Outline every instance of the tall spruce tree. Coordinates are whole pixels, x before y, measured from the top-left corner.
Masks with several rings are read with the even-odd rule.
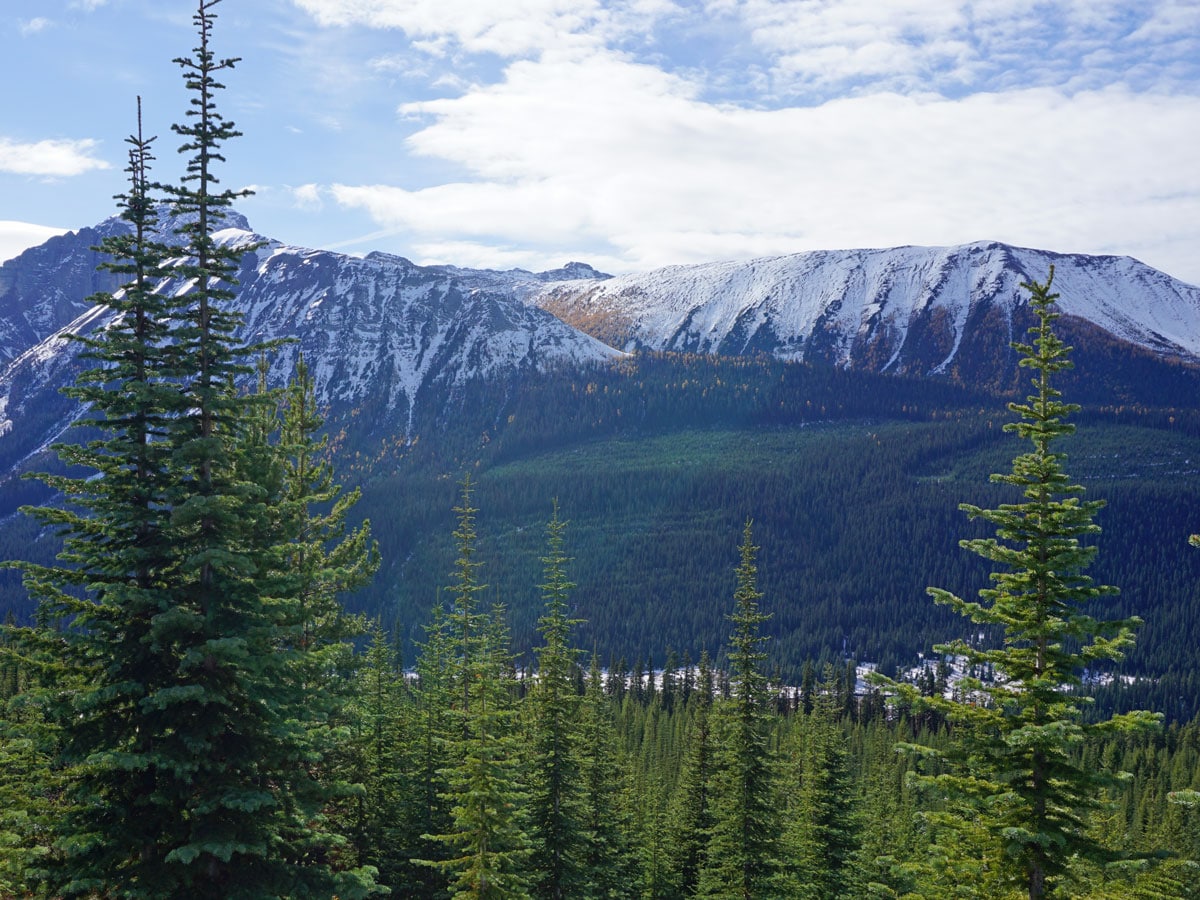
[[[138,130],[129,140],[129,192],[118,197],[129,232],[106,239],[98,249],[110,257],[102,266],[129,279],[118,293],[90,298],[116,313],[111,325],[95,336],[82,338],[84,358],[94,362],[66,392],[88,406],[77,422],[100,435],[85,443],[56,445],[60,457],[88,474],[41,477],[67,499],[67,506],[25,510],[58,530],[65,542],[59,567],[22,564],[27,589],[38,602],[38,627],[15,632],[15,642],[37,672],[50,724],[57,725],[54,768],[68,770],[67,802],[55,827],[57,846],[41,876],[50,891],[70,895],[119,886],[138,877],[139,862],[175,816],[150,800],[155,754],[152,736],[142,729],[143,704],[164,671],[153,647],[154,618],[167,605],[166,574],[175,560],[169,532],[170,446],[162,439],[182,407],[174,381],[179,363],[166,341],[171,302],[155,292],[168,249],[154,239],[157,223],[149,180],[153,138],[143,136],[139,101]]]
[[[580,750],[580,697],[574,685],[579,653],[570,647],[570,628],[578,622],[568,616],[569,591],[575,586],[567,579],[566,566],[569,561],[563,549],[566,522],[560,519],[557,499],[547,529],[547,555],[542,558],[545,582],[541,585],[545,610],[537,625],[544,643],[535,651],[538,663],[537,675],[527,700],[532,705],[533,729],[529,760],[530,820],[533,849],[531,860],[536,896],[556,900],[582,896],[585,888],[583,814]]]
[[[637,896],[635,855],[630,838],[630,817],[628,809],[621,801],[625,785],[617,750],[613,745],[615,734],[612,705],[605,691],[598,659],[594,653],[591,659],[581,715],[583,746],[581,759],[583,855],[584,887],[579,896],[588,900],[617,900]]]
[[[218,0],[200,0],[194,20],[200,41],[191,56],[176,59],[191,97],[185,122],[172,127],[182,137],[187,171],[180,184],[167,189],[185,255],[174,274],[187,285],[173,313],[172,346],[187,369],[179,383],[187,410],[172,419],[166,439],[173,454],[166,500],[171,512],[169,532],[176,559],[170,571],[170,605],[156,616],[155,646],[172,662],[163,685],[142,704],[152,715],[157,744],[157,802],[187,812],[163,836],[163,871],[173,892],[195,896],[360,894],[371,889],[367,872],[336,873],[331,860],[338,838],[320,825],[321,780],[308,774],[322,766],[321,727],[328,727],[328,711],[315,696],[330,686],[313,678],[342,648],[343,625],[326,618],[320,638],[304,643],[316,605],[328,614],[340,561],[311,551],[314,542],[336,541],[350,559],[367,552],[364,535],[337,536],[342,509],[335,508],[332,520],[307,523],[326,488],[295,469],[264,479],[273,462],[252,426],[254,407],[272,402],[269,394],[243,395],[233,385],[260,347],[244,346],[235,335],[241,317],[232,309],[237,267],[248,247],[224,244],[215,237],[232,202],[245,193],[219,189],[214,165],[223,160],[222,145],[240,133],[215,107],[220,74],[235,67],[236,59],[217,59],[210,46]],[[293,422],[284,424],[294,461],[306,457],[313,463],[310,423],[294,416],[309,398],[294,394]],[[302,566],[296,554],[309,554]]]
[[[460,504],[452,509],[458,516],[457,527],[453,534],[457,543],[458,555],[452,575],[454,582],[448,589],[452,597],[447,621],[454,647],[452,678],[457,687],[457,695],[451,703],[464,739],[470,736],[471,689],[486,636],[488,617],[480,608],[478,596],[488,586],[480,583],[477,574],[481,564],[476,558],[477,538],[475,522],[478,509],[471,505],[475,486],[468,472],[461,485]]]
[[[520,736],[515,726],[515,681],[503,606],[486,613],[478,609],[477,595],[484,589],[477,576],[475,515],[479,511],[471,505],[473,485],[469,475],[463,480],[455,536],[459,548],[450,592],[454,598],[448,619],[451,690],[443,694],[450,703],[451,727],[439,742],[443,767],[437,771],[446,788],[438,797],[449,805],[449,829],[426,838],[449,849],[446,854],[417,861],[448,875],[450,895],[458,900],[524,900],[529,897],[529,840],[525,830],[526,796],[521,769]]]
[[[410,756],[411,776],[409,787],[413,794],[413,814],[408,824],[408,840],[402,845],[405,880],[400,882],[409,897],[444,897],[442,874],[432,864],[448,859],[447,847],[434,836],[449,833],[451,826],[446,782],[443,774],[445,757],[454,740],[461,732],[456,726],[451,710],[456,693],[453,681],[453,644],[445,608],[440,600],[432,609],[431,621],[425,626],[426,639],[417,657],[415,670],[413,731]]]
[[[712,797],[714,772],[714,743],[713,724],[714,678],[706,649],[700,657],[696,687],[686,712],[690,719],[678,784],[671,801],[668,825],[671,874],[675,897],[689,897],[695,894],[705,862],[709,831],[713,821]]]
[[[352,726],[342,751],[348,754],[352,780],[362,789],[345,804],[346,832],[351,835],[358,857],[377,870],[379,883],[394,891],[404,877],[404,848],[414,844],[410,825],[419,814],[411,781],[413,750],[410,740],[414,715],[397,650],[377,621],[369,629],[370,642],[356,672],[356,689],[352,704]],[[400,896],[415,896],[414,890]]]
[[[345,818],[330,817],[358,791],[347,772],[356,665],[351,640],[366,630],[361,617],[346,615],[338,596],[366,584],[378,566],[378,553],[367,522],[350,531],[345,520],[358,497],[357,490],[342,496],[330,464],[324,457],[326,439],[316,437],[323,421],[316,411],[315,384],[301,355],[293,379],[281,395],[281,409],[251,408],[241,428],[235,461],[240,477],[263,491],[262,501],[246,511],[244,540],[260,549],[254,585],[272,617],[259,619],[273,629],[273,683],[263,686],[273,699],[280,769],[271,775],[279,832],[273,837],[287,860],[339,858],[339,866],[356,862],[347,838],[339,829]],[[340,881],[355,890],[344,876],[327,883],[319,865],[299,880],[318,892]],[[265,361],[260,361],[260,380],[265,385]],[[286,765],[288,759],[303,760],[303,765]]]
[[[1098,724],[1085,724],[1077,689],[1088,666],[1119,659],[1133,643],[1138,618],[1100,620],[1084,612],[1086,606],[1117,591],[1083,574],[1097,550],[1081,542],[1100,531],[1092,519],[1104,503],[1082,499],[1084,489],[1066,476],[1056,442],[1075,430],[1065,418],[1080,407],[1063,402],[1052,377],[1071,366],[1068,348],[1054,332],[1053,268],[1044,284],[1025,283],[1037,322],[1030,330],[1032,344],[1016,343],[1021,367],[1032,370],[1033,392],[1024,403],[1009,404],[1021,420],[1004,428],[1031,442],[1032,450],[1015,458],[1010,473],[993,475],[992,480],[1018,489],[1022,499],[990,510],[963,504],[966,514],[994,525],[997,536],[963,541],[961,545],[996,565],[989,588],[980,589],[980,602],[968,602],[942,589],[929,588],[936,602],[946,604],[978,625],[1001,631],[1001,646],[987,650],[962,640],[937,648],[939,652],[960,657],[971,667],[994,673],[992,680],[964,679],[955,702],[932,696],[924,701],[943,711],[953,726],[955,741],[944,759],[950,770],[931,779],[939,788],[962,803],[937,821],[945,827],[980,822],[999,850],[992,862],[1031,900],[1070,894],[1066,876],[1073,861],[1100,863],[1111,858],[1088,827],[1089,814],[1099,806],[1112,777],[1083,763],[1073,751],[1087,736],[1098,732],[1152,726],[1155,716],[1133,712]]]
[[[788,863],[786,875],[787,895],[805,900],[827,900],[854,895],[852,864],[859,841],[850,755],[840,721],[842,708],[836,688],[837,677],[831,664],[826,664],[821,686],[815,694],[812,713],[797,718],[796,757],[788,790],[790,803],[783,835]]]
[[[732,697],[718,705],[712,801],[712,824],[698,884],[697,896],[746,900],[779,896],[779,837],[783,825],[777,791],[777,767],[770,745],[772,728],[767,680],[762,667],[766,657],[762,627],[770,616],[761,612],[759,602],[763,595],[757,590],[757,567],[751,520],[746,521],[739,550],[740,561],[736,571],[735,610],[729,617],[734,627],[728,654]]]
[[[12,649],[8,636],[0,636],[0,658],[9,677],[0,693],[0,897],[30,897],[38,895],[39,870],[50,851],[58,825],[70,808],[62,801],[63,786],[70,780],[71,772],[56,764],[59,730],[44,711],[45,693],[36,689],[22,668],[9,654]]]

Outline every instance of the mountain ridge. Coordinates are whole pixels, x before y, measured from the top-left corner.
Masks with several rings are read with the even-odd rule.
[[[1024,332],[1019,314],[1025,303],[1021,282],[1046,279],[1053,264],[1062,316],[1088,322],[1116,338],[1165,357],[1200,363],[1200,287],[1191,286],[1129,257],[1053,253],[988,241],[946,247],[913,247],[809,252],[747,260],[676,266],[594,282],[550,285],[528,300],[620,349],[736,354],[766,352],[783,359],[805,359],[884,372],[934,376],[949,373],[961,351],[978,351],[982,332],[1002,330],[1004,346]]]
[[[769,356],[868,371],[952,380],[1005,394],[1018,387],[1013,342],[1028,326],[1022,281],[1045,278],[1053,264],[1065,336],[1081,345],[1082,369],[1104,375],[1089,399],[1111,392],[1115,402],[1142,401],[1155,392],[1113,385],[1105,373],[1127,371],[1141,384],[1170,383],[1168,406],[1190,389],[1176,370],[1200,371],[1200,290],[1127,257],[1060,254],[987,241],[948,247],[914,247],[809,252],[748,260],[673,266],[644,273],[611,276],[577,261],[543,273],[419,265],[402,256],[378,252],[362,257],[293,246],[256,234],[242,215],[230,210],[216,239],[244,249],[236,303],[244,321],[240,334],[247,341],[286,339],[270,361],[269,383],[281,385],[303,352],[331,422],[353,420],[358,433],[412,440],[423,431],[447,427],[468,406],[477,419],[500,424],[528,372],[602,365],[632,350]],[[97,225],[50,239],[0,267],[0,472],[61,436],[73,415],[57,388],[71,380],[75,347],[64,335],[102,328],[112,314],[89,303],[96,292],[117,290],[116,277],[100,269],[96,243],[128,226],[114,216]],[[181,224],[163,215],[160,230],[170,235]]]
[[[319,399],[338,418],[346,418],[355,407],[371,407],[375,428],[399,432],[411,439],[420,422],[459,400],[471,383],[506,384],[528,369],[602,362],[621,354],[541,310],[516,300],[516,292],[542,284],[544,276],[519,270],[507,273],[418,266],[403,258],[380,254],[365,258],[286,245],[253,232],[244,217],[232,212],[213,237],[223,245],[247,249],[238,271],[238,309],[244,319],[238,335],[248,341],[287,339],[270,360],[269,383],[280,386],[290,377],[299,353],[306,355]],[[96,268],[103,258],[92,247],[125,225],[115,216],[96,226],[51,239],[0,267],[0,435],[12,443],[22,421],[41,419],[37,435],[20,435],[18,448],[0,446],[0,463],[12,463],[58,438],[70,422],[57,388],[71,379],[70,367],[77,348],[66,335],[102,329],[114,313],[89,302],[94,293],[118,290],[117,278]],[[163,219],[160,229],[167,234],[179,224]]]

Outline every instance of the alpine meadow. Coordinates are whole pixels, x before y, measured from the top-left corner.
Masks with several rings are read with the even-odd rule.
[[[195,0],[195,48],[174,60],[188,103],[170,130],[182,173],[175,179],[139,96],[114,217],[24,251],[0,275],[0,608],[0,896],[19,898],[477,898],[481,900],[867,900],[1200,898],[1200,349],[1200,290],[1126,258],[1071,256],[983,241],[958,247],[819,252],[610,276],[578,261],[544,273],[422,265],[379,251],[362,258],[286,245],[254,232],[236,207],[250,194],[220,180],[243,135],[223,111],[243,60],[221,56],[216,0]]]

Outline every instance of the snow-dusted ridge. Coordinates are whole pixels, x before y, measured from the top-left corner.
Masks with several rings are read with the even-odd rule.
[[[585,266],[543,274],[462,270],[451,267],[423,267],[397,256],[376,253],[364,258],[285,245],[254,233],[244,218],[232,212],[213,237],[221,244],[246,250],[238,275],[237,306],[243,317],[241,336],[248,341],[287,339],[271,358],[270,381],[282,385],[302,352],[315,379],[319,402],[342,413],[369,407],[374,425],[384,432],[412,436],[421,409],[455,404],[479,385],[502,385],[522,372],[556,366],[603,362],[620,353],[517,298],[553,278],[579,272],[602,277]],[[115,218],[27,252],[0,268],[0,436],[20,429],[22,418],[57,405],[53,399],[77,350],[64,333],[105,327],[112,313],[87,301],[93,291],[115,289],[111,279],[93,275],[99,257],[89,248],[125,225]],[[171,283],[162,290],[186,291],[187,284]],[[164,221],[160,230],[169,234],[179,223]]]
[[[1027,294],[1019,285],[1031,279],[1044,281],[1053,264],[1060,312],[1092,323],[1117,338],[1159,353],[1200,361],[1200,287],[1185,284],[1128,257],[1065,255],[987,241],[952,247],[904,247],[868,250],[820,251],[742,261],[676,266],[599,281],[549,284],[527,300],[624,349],[640,348],[718,353],[769,352],[784,359],[802,359],[814,354],[838,364],[925,375],[944,373],[956,360],[965,341],[991,311],[988,327],[1011,330],[1014,311],[1024,304]]]
[[[286,245],[256,234],[245,219],[231,210],[215,237],[225,245],[244,249],[237,300],[247,341],[288,339],[271,360],[271,382],[282,385],[302,352],[315,376],[319,400],[337,416],[366,411],[372,429],[409,437],[423,428],[422,415],[443,420],[464,403],[506,396],[525,372],[601,362],[638,348],[729,354],[768,353],[781,358],[924,376],[946,375],[992,387],[1015,371],[1009,343],[1029,321],[1022,281],[1044,280],[1052,264],[1062,313],[1114,344],[1193,363],[1200,362],[1200,290],[1126,257],[1065,255],[984,241],[960,246],[812,252],[744,261],[668,267],[647,273],[610,277],[578,262],[547,272],[475,270],[446,265],[420,266],[400,256],[375,252],[364,258]],[[0,460],[56,439],[69,417],[57,389],[69,380],[76,347],[62,333],[103,327],[109,316],[87,301],[94,292],[117,289],[115,277],[96,269],[101,257],[90,248],[127,225],[113,217],[93,227],[52,239],[0,267]],[[161,231],[170,234],[181,224],[164,218]]]
[[[618,355],[616,351],[542,311],[516,301],[515,294],[526,285],[541,283],[533,273],[464,272],[447,267],[420,267],[400,257],[377,253],[364,258],[288,246],[231,228],[216,237],[233,246],[260,245],[243,260],[238,301],[246,336],[260,341],[289,336],[297,342],[283,347],[272,360],[273,379],[284,382],[300,353],[306,355],[322,402],[357,404],[371,394],[389,412],[401,415],[404,430],[411,431],[419,393],[434,383],[451,390],[461,390],[475,379],[490,380],[522,368],[542,369],[554,364],[600,362]]]

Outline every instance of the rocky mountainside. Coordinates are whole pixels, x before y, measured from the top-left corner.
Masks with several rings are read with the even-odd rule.
[[[643,274],[551,285],[531,296],[531,302],[615,347],[725,354],[767,353],[782,358],[829,362],[840,366],[923,376],[949,375],[989,385],[1011,370],[1014,359],[1007,344],[1025,330],[1023,281],[1044,281],[1053,265],[1064,325],[1075,336],[1175,360],[1200,361],[1200,287],[1185,284],[1128,257],[1064,255],[991,242],[944,248],[901,247],[892,249],[812,252],[757,260],[670,267]]]
[[[244,318],[242,333],[247,340],[291,339],[271,359],[271,381],[284,383],[302,352],[316,378],[318,396],[335,421],[354,416],[372,430],[398,436],[412,435],[418,428],[458,407],[509,391],[524,371],[600,362],[621,354],[548,313],[518,300],[554,278],[603,276],[578,263],[552,273],[497,272],[418,266],[400,257],[377,253],[364,258],[287,246],[253,233],[245,220],[234,213],[216,236],[221,243],[248,248],[239,273],[239,306]],[[95,270],[100,257],[91,247],[123,223],[113,218],[98,226],[51,240],[0,266],[0,464],[4,469],[61,435],[73,408],[58,395],[58,388],[71,380],[76,347],[65,336],[104,327],[111,313],[86,299],[96,291],[116,289],[113,277]]]
[[[231,212],[218,239],[247,249],[240,273],[239,304],[247,340],[289,338],[271,361],[271,380],[282,385],[302,352],[315,375],[319,397],[334,422],[355,421],[356,431],[402,439],[447,424],[466,409],[481,422],[498,421],[526,372],[599,363],[638,349],[732,355],[759,354],[870,371],[955,379],[973,387],[1011,389],[1019,383],[1011,342],[1030,324],[1021,282],[1045,278],[1053,264],[1065,337],[1077,346],[1076,363],[1091,378],[1081,399],[1147,402],[1146,384],[1160,392],[1150,403],[1176,405],[1191,394],[1200,357],[1200,291],[1130,258],[1066,255],[983,242],[956,247],[813,252],[758,260],[671,267],[643,274],[609,277],[580,262],[544,273],[419,266],[401,257],[376,252],[365,258],[288,246],[255,234],[243,217]],[[110,313],[87,300],[93,293],[117,288],[92,246],[125,224],[116,218],[51,240],[0,266],[0,472],[59,436],[76,410],[57,391],[73,377],[74,347],[64,335],[103,327]]]
[[[96,270],[102,256],[91,248],[122,225],[115,218],[99,225],[52,238],[0,266],[0,365],[8,362],[69,323],[89,308],[86,298],[97,292],[116,290],[119,281],[111,274]]]

